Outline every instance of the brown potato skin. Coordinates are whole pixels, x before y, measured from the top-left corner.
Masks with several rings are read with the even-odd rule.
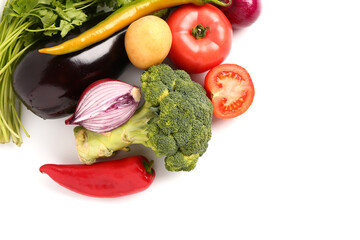
[[[140,69],[146,69],[153,65],[160,64],[167,56],[170,50],[172,42],[172,36],[171,31],[168,25],[164,20],[160,18],[155,16],[150,15],[141,18],[134,22],[130,25],[125,36],[125,48],[129,59],[132,64],[136,67]]]

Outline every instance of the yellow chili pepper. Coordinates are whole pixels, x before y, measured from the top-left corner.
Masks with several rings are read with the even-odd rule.
[[[219,0],[136,0],[131,4],[121,7],[104,20],[92,28],[76,37],[54,47],[40,49],[38,52],[55,55],[61,55],[78,51],[109,37],[118,31],[127,26],[134,21],[144,16],[159,10],[186,4],[203,5],[207,3],[214,3],[223,6],[228,6],[233,2],[230,0],[227,4]]]

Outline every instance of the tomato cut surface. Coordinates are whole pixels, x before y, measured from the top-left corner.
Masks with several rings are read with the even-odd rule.
[[[205,88],[213,104],[214,110],[213,114],[217,117],[226,119],[233,118],[242,114],[248,110],[254,99],[254,86],[251,78],[248,72],[242,67],[235,64],[222,64],[211,69],[205,77]]]

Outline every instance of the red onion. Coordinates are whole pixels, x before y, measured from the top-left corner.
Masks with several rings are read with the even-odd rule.
[[[232,0],[232,4],[230,6],[226,7],[220,7],[220,8],[228,18],[232,25],[234,29],[237,29],[250,26],[252,24],[257,20],[260,14],[261,10],[261,1],[259,0]],[[228,2],[230,0],[224,0],[224,2]]]
[[[74,114],[64,122],[68,125],[73,124],[80,125],[89,130],[92,131],[101,133],[108,132],[118,127],[128,121],[137,109],[141,98],[141,93],[139,88],[118,80],[108,79],[102,79],[104,80],[99,80],[87,87],[81,96]]]

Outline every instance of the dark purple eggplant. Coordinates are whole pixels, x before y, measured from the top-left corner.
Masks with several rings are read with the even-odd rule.
[[[24,56],[15,69],[14,75],[13,86],[15,92],[24,105],[35,114],[44,119],[50,119],[63,117],[74,112],[77,102],[85,88],[92,83],[100,79],[107,78],[116,78],[122,72],[129,62],[124,45],[124,37],[127,29],[123,29],[109,38],[102,41],[81,51],[66,55],[56,56],[38,53],[39,48],[54,46],[79,34],[78,30],[63,39],[52,38],[47,41],[35,46]]]

